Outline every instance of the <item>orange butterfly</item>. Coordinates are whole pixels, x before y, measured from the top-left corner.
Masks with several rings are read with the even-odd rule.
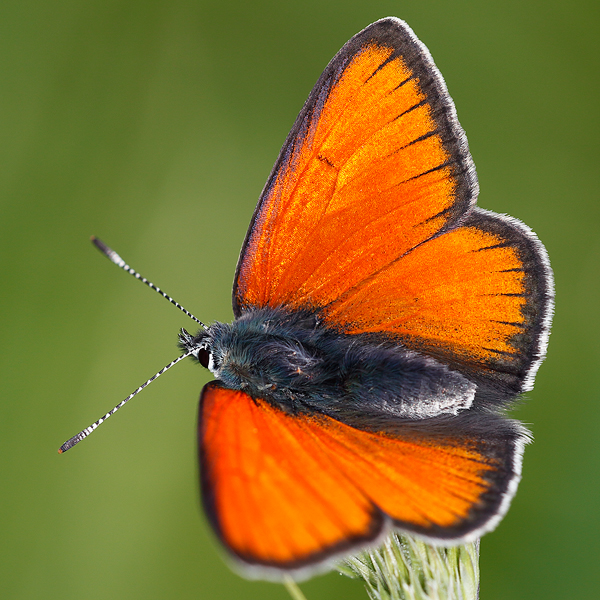
[[[449,544],[474,540],[500,522],[516,490],[528,431],[503,414],[519,394],[530,389],[546,349],[552,312],[553,282],[546,251],[533,232],[516,219],[476,208],[478,184],[467,142],[444,82],[427,49],[404,22],[391,17],[372,24],[350,40],[326,67],[294,124],[259,201],[240,255],[233,292],[234,323],[205,326],[193,337],[182,329],[180,344],[186,357],[191,355],[218,378],[204,387],[200,401],[199,438],[203,503],[213,527],[230,554],[249,575],[278,579],[287,572],[299,578],[328,565],[332,559],[381,539],[392,526],[430,541]],[[143,385],[109,414],[61,446],[60,453],[75,445],[147,384]],[[115,263],[150,285],[110,249],[96,239],[95,244]]]
[[[530,389],[546,348],[552,309],[552,276],[545,249],[531,230],[515,219],[476,208],[478,184],[467,142],[444,82],[427,49],[404,22],[390,17],[370,25],[347,43],[325,69],[294,124],[259,201],[239,259],[233,292],[234,321],[182,338],[182,346],[218,377],[203,389],[200,406],[199,437],[203,504],[214,528],[227,550],[253,575],[276,577],[285,571],[301,575],[336,556],[380,539],[391,526],[435,542],[457,543],[475,539],[498,524],[516,491],[527,430],[502,414],[518,394]]]

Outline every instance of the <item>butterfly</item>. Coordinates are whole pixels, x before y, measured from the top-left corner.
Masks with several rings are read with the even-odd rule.
[[[467,142],[445,84],[430,55],[405,22],[388,17],[369,26],[347,42],[323,72],[295,122],[258,202],[239,258],[233,291],[234,322],[181,336],[181,346],[217,377],[201,391],[198,431],[203,504],[213,528],[229,554],[251,574],[274,577],[286,572],[301,574],[364,545],[375,542],[393,527],[436,543],[470,542],[493,528],[504,515],[517,488],[527,430],[503,414],[519,394],[530,389],[546,349],[552,311],[552,275],[546,251],[533,232],[520,221],[475,207],[479,186]]]
[[[198,430],[202,499],[210,523],[233,561],[249,576],[278,579],[289,573],[298,579],[329,567],[333,560],[381,540],[393,528],[444,545],[472,541],[494,528],[504,515],[517,488],[528,430],[505,414],[519,395],[530,389],[547,347],[553,304],[553,278],[546,251],[534,233],[519,220],[477,208],[478,182],[467,142],[445,84],[428,51],[404,21],[388,17],[372,24],[346,42],[319,78],[287,138],[259,200],[242,247],[233,288],[234,322],[203,326],[195,336],[182,329],[179,347],[216,376],[201,392]],[[118,255],[105,248],[112,261],[131,271]]]

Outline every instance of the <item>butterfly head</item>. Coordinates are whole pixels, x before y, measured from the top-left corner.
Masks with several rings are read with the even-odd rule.
[[[216,322],[206,329],[200,329],[194,337],[183,328],[179,336],[179,345],[182,350],[193,357],[203,366],[208,369],[230,389],[238,389],[257,396],[274,395],[285,404],[292,390],[299,391],[313,379],[314,371],[323,361],[315,352],[310,341],[302,338],[311,338],[316,318],[312,315],[307,326],[305,314],[298,314],[293,317],[284,312],[266,309],[267,310],[250,311],[243,317],[230,324]]]
[[[220,363],[215,362],[215,356],[213,351],[214,345],[213,335],[211,334],[212,326],[207,329],[200,329],[194,337],[182,327],[179,337],[179,346],[184,352],[189,353],[204,367],[211,371],[215,376],[219,377]]]

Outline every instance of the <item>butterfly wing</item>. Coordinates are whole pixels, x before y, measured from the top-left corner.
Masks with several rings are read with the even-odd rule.
[[[204,387],[200,407],[199,440],[204,506],[220,539],[249,575],[276,578],[284,571],[301,577],[343,552],[360,547],[379,538],[391,524],[432,540],[470,541],[493,526],[507,508],[519,478],[522,445],[525,438],[518,426],[505,420],[491,418],[484,421],[473,417],[430,420],[425,428],[417,422],[397,423],[383,431],[362,431],[321,414],[288,414],[262,399],[253,399],[243,392],[227,389],[215,381]]]
[[[405,23],[393,17],[374,23],[351,39],[328,65],[298,117],[261,196],[240,255],[233,295],[235,316],[250,308],[268,306],[319,310],[328,326],[350,333],[383,332],[399,338],[406,346],[429,354],[474,377],[493,390],[492,396],[505,399],[530,388],[545,351],[552,308],[552,276],[545,250],[532,232],[517,220],[473,208],[479,188],[465,137],[443,80],[428,52]]]
[[[389,263],[375,274],[354,286],[325,308],[326,318],[350,333],[365,332],[385,332],[399,337],[404,345],[439,359],[493,390],[498,401],[531,389],[536,371],[545,353],[551,314],[552,283],[550,267],[543,247],[531,230],[517,220],[475,208],[460,225],[415,248],[412,252]]]
[[[259,201],[241,253],[233,295],[235,316],[248,306],[324,306],[386,264],[456,223],[474,202],[477,194],[477,180],[464,134],[457,121],[454,106],[443,81],[428,52],[404,22],[392,17],[372,24],[349,41],[331,61],[316,84],[287,139]]]

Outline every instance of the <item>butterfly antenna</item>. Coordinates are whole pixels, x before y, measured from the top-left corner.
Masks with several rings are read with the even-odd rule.
[[[112,262],[160,294],[189,317],[201,325],[206,330],[209,328],[202,322],[171,297],[128,265],[118,254],[99,239],[92,235],[91,239],[92,243]]]
[[[179,362],[193,353],[189,351],[174,360],[159,371],[139,387],[110,411],[91,425],[79,433],[68,440],[59,448],[58,453],[61,454],[65,452],[87,437],[105,421],[141,391],[165,372]]]

